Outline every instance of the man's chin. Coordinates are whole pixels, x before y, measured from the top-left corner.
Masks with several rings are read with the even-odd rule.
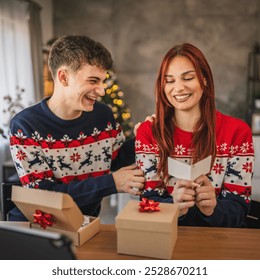
[[[88,106],[84,108],[84,111],[87,112],[92,112],[94,110],[94,106]]]

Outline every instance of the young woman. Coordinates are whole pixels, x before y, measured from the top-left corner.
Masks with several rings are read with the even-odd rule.
[[[251,182],[253,171],[254,156],[252,134],[248,125],[243,121],[216,111],[214,86],[212,74],[209,64],[201,51],[193,45],[185,43],[185,44],[175,46],[169,50],[163,59],[159,72],[156,84],[156,117],[154,122],[147,121],[141,124],[136,134],[136,161],[139,167],[144,171],[146,181],[143,196],[156,201],[172,203],[178,203],[180,212],[179,225],[233,227],[245,227],[244,219],[249,209],[251,194]],[[211,170],[209,174],[202,174],[193,181],[173,177],[168,173],[167,158],[171,157],[188,164],[193,164],[205,158],[212,155]]]

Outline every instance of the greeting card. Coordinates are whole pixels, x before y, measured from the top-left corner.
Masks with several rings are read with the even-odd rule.
[[[170,157],[168,157],[168,171],[170,175],[175,177],[176,178],[180,179],[184,179],[193,181],[201,175],[204,174],[210,173],[211,161],[212,156],[208,156],[208,157],[194,164],[190,165],[179,161]]]

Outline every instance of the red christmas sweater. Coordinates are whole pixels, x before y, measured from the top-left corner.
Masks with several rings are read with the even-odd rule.
[[[212,169],[208,176],[216,192],[217,204],[213,214],[209,217],[202,214],[196,206],[190,208],[187,214],[179,219],[179,225],[208,226],[241,227],[245,226],[244,219],[249,209],[252,187],[251,183],[254,163],[254,150],[251,130],[247,124],[241,120],[217,112],[216,124],[217,146],[217,154]],[[137,132],[135,145],[136,157],[136,163],[144,172],[146,181],[145,186],[144,197],[158,201],[172,203],[173,199],[171,195],[174,189],[177,179],[171,176],[165,190],[157,187],[161,179],[157,175],[158,151],[158,147],[152,133],[152,123],[146,120],[139,128]],[[190,146],[192,137],[192,133],[180,129],[175,127],[174,136],[174,149],[173,153],[175,158],[186,163],[190,163]]]

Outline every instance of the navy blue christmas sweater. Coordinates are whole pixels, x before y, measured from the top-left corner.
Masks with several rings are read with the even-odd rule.
[[[24,187],[36,188],[67,193],[72,197],[81,210],[83,214],[96,216],[99,214],[102,198],[117,192],[111,171],[134,163],[135,159],[134,152],[134,139],[125,142],[125,137],[120,126],[115,120],[111,109],[106,105],[102,103],[96,102],[94,106],[94,110],[90,112],[83,112],[79,118],[72,120],[62,120],[50,111],[45,99],[39,103],[20,112],[13,118],[10,124],[10,144],[11,154],[17,170],[21,182]],[[26,219],[16,207],[10,214],[10,220],[23,220]]]

